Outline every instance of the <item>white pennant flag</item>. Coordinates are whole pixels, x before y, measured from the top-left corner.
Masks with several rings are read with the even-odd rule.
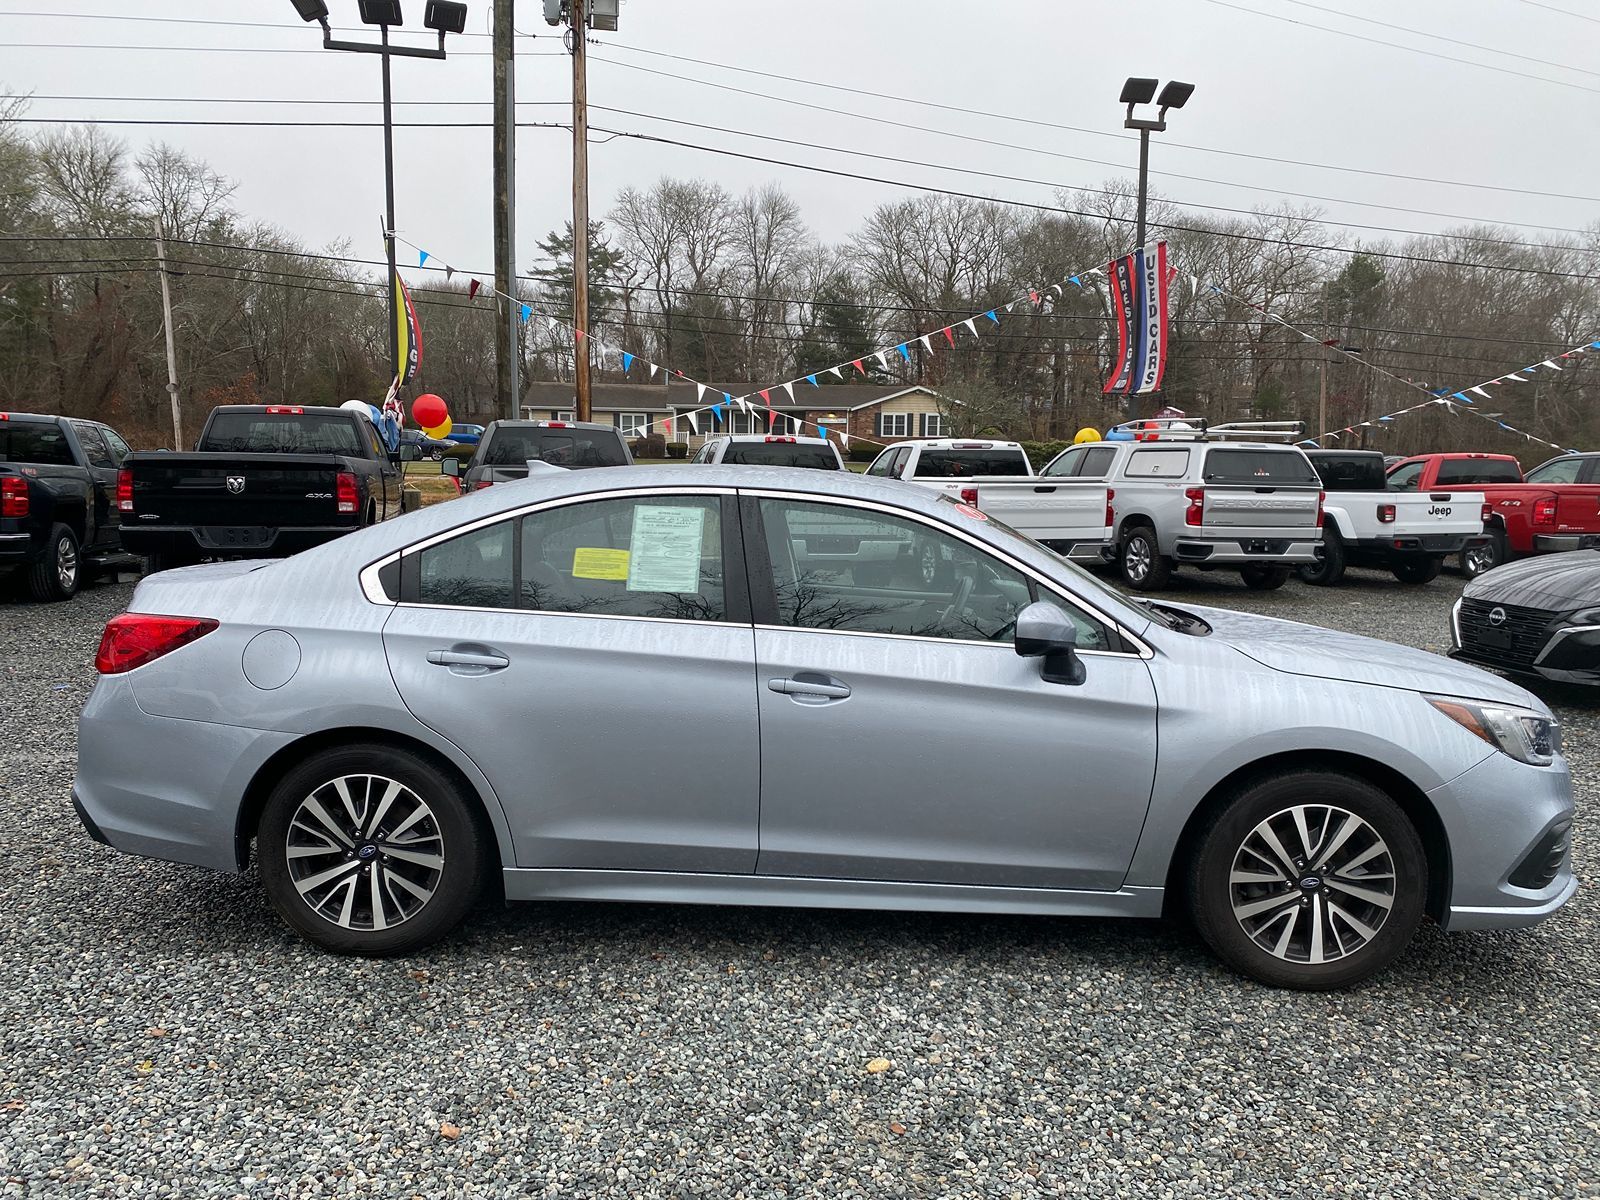
[[[842,430],[839,433],[840,438],[844,449],[849,450],[850,435]]]
[[[691,429],[695,435],[699,434],[697,415],[695,411],[689,411],[684,414],[689,422]]]
[[[1546,359],[1540,365],[1556,370],[1563,370],[1552,360]]]
[[[786,382],[781,385],[788,395],[789,400],[791,404],[794,403],[794,390],[792,382]]]
[[[736,403],[740,406],[741,410],[747,415],[751,413],[751,406],[745,396],[741,396],[736,399]]]
[[[1190,273],[1188,277],[1191,283],[1191,296],[1198,294],[1199,286],[1199,282],[1198,275]]]
[[[649,377],[652,381],[658,370],[657,364],[653,363],[648,363],[649,367]]]
[[[1012,312],[1013,306],[1016,301],[1012,301],[1007,303],[1004,307],[1004,311],[1008,314]]]
[[[1502,377],[1504,380],[1520,382],[1526,382],[1527,380],[1519,374],[1515,373]]]
[[[977,337],[977,330],[975,324],[975,318],[969,318],[962,322],[968,329],[970,333],[975,337]]]
[[[922,344],[927,352],[932,353],[933,348],[930,339],[930,335],[925,334],[918,339]]]
[[[697,383],[697,404],[703,404],[704,396],[707,390],[707,386],[702,383]]]
[[[829,368],[829,373],[842,380],[843,376],[839,366],[836,365]]]
[[[887,359],[886,357],[887,351],[879,350],[881,351],[875,352],[875,356],[879,362],[882,369],[887,370]]]
[[[1469,390],[1485,398],[1490,398],[1490,395],[1482,385],[1470,388]]]

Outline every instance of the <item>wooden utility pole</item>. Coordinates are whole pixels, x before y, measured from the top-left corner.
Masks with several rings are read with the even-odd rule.
[[[155,242],[159,266],[159,275],[163,306],[165,346],[168,375],[167,389],[169,394],[173,427],[174,451],[181,452],[185,449],[182,436],[181,411],[177,373],[171,301],[163,234],[158,224]]]
[[[1324,352],[1319,359],[1319,399],[1318,436],[1327,430],[1327,404],[1326,371],[1328,350],[1324,346]],[[1325,337],[1328,333],[1328,289],[1325,281],[1322,290],[1322,326]]]
[[[590,373],[588,282],[588,231],[589,219],[587,150],[586,47],[587,17],[585,0],[570,0],[571,24],[570,34],[573,65],[573,272],[573,325],[580,335],[574,337],[575,391],[575,418],[579,422],[592,420]]]
[[[493,222],[497,321],[496,330],[496,380],[499,416],[516,420],[520,415],[520,308],[512,298],[519,295],[515,273],[515,101],[514,68],[514,0],[495,0],[493,32],[494,125]]]

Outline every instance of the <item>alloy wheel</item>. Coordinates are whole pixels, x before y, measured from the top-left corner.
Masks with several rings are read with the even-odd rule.
[[[58,541],[56,549],[56,568],[61,591],[69,594],[74,590],[78,572],[78,556],[72,537],[62,536]]]
[[[1130,582],[1141,583],[1149,576],[1152,560],[1152,554],[1150,546],[1144,538],[1136,536],[1128,541],[1125,552],[1125,569]]]
[[[301,802],[288,826],[286,856],[291,882],[305,904],[320,917],[350,930],[381,931],[410,920],[432,899],[439,886],[445,862],[445,847],[438,818],[427,802],[412,789],[387,776],[341,775],[317,787]]]
[[[1467,575],[1474,577],[1491,569],[1496,565],[1497,554],[1493,543],[1485,543],[1470,547],[1464,554],[1464,563]]]
[[[1342,807],[1308,804],[1284,809],[1255,825],[1234,856],[1229,878],[1231,910],[1243,931],[1257,946],[1287,963],[1322,964],[1346,958],[1374,941],[1397,900],[1394,860],[1387,844],[1369,822]]]

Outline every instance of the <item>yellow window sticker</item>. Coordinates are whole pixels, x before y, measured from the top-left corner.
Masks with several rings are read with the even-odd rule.
[[[574,552],[571,574],[574,578],[613,580],[621,581],[628,579],[631,556],[629,550],[588,547],[577,547]]]

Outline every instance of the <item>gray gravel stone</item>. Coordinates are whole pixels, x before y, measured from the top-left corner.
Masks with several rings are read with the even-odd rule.
[[[1596,698],[1554,691],[1579,789],[1577,867],[1587,886],[1563,914],[1531,932],[1445,936],[1429,926],[1393,972],[1354,993],[1312,996],[1270,991],[1229,975],[1175,925],[1021,918],[553,904],[481,911],[451,943],[408,960],[334,959],[304,947],[274,919],[255,882],[124,857],[87,841],[69,807],[76,714],[93,681],[91,661],[101,623],[127,603],[129,586],[107,584],[62,607],[0,600],[0,796],[0,1196],[114,1197],[534,1196],[777,1197],[1593,1196],[1600,1190],[1600,1023],[1594,850]],[[1246,608],[1443,650],[1455,577],[1414,589],[1356,570],[1341,589],[1247,593],[1230,574],[1181,576],[1171,598]]]

